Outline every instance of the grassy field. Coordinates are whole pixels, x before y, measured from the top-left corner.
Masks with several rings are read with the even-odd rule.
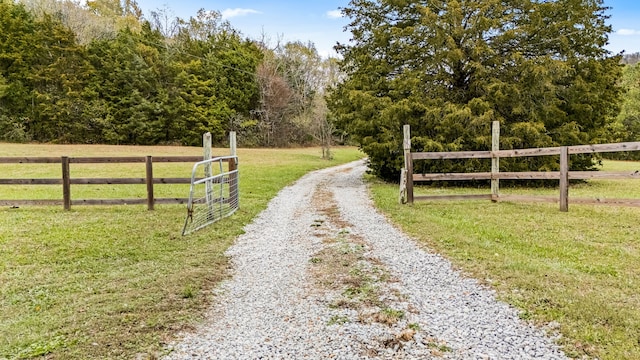
[[[59,207],[0,208],[0,358],[30,358],[46,355],[50,358],[149,358],[161,354],[162,347],[177,332],[195,325],[212,300],[207,290],[226,276],[227,262],[224,251],[277,191],[308,171],[352,160],[363,156],[353,148],[336,149],[336,160],[328,162],[319,159],[320,149],[258,150],[240,149],[241,209],[232,217],[187,237],[179,236],[186,212],[184,205],[157,205],[155,211],[147,212],[145,206],[75,206],[67,213]],[[640,272],[637,265],[640,261],[640,209],[570,204],[570,213],[559,213],[557,204],[468,202],[426,202],[409,206],[397,204],[397,186],[370,180],[372,192],[377,205],[408,233],[453,261],[458,268],[497,290],[501,298],[523,309],[522,318],[540,323],[556,322],[567,353],[578,358],[584,355],[601,359],[640,359]],[[74,146],[0,144],[0,156],[57,156],[200,155],[200,148],[174,147]],[[601,180],[573,186],[569,196],[640,198],[638,180]],[[144,164],[71,164],[71,177],[144,177]],[[72,198],[145,197],[145,185],[73,185]],[[60,177],[60,164],[0,164],[0,178]],[[0,186],[0,198],[61,199],[61,186]],[[154,176],[181,177],[190,175],[191,164],[154,164]],[[186,197],[188,185],[156,185],[155,192],[158,197]],[[557,189],[502,188],[502,193],[557,195]],[[639,170],[640,163],[607,161],[606,170]],[[418,194],[461,193],[460,189],[418,187]],[[487,193],[488,189],[462,189],[466,193]],[[226,148],[213,153],[227,154]]]
[[[569,356],[605,359],[640,359],[640,226],[640,208],[634,208],[570,204],[569,213],[560,213],[557,204],[531,203],[492,203],[488,201],[454,202],[420,202],[411,206],[397,204],[398,190],[396,185],[384,184],[371,179],[371,188],[376,204],[406,232],[430,248],[447,257],[464,272],[497,290],[500,297],[522,309],[522,318],[539,323],[552,323],[562,335],[561,342]],[[601,180],[570,187],[570,197],[640,198],[640,183],[636,180]],[[435,188],[424,186],[417,188],[416,194],[490,193],[488,189],[467,189]],[[640,163],[604,161],[605,171],[640,170]],[[501,189],[501,193],[558,195],[557,189],[534,189],[512,188]]]
[[[0,208],[0,359],[31,358],[44,355],[53,359],[120,358],[152,358],[161,354],[162,347],[176,333],[197,323],[209,303],[214,300],[207,290],[227,275],[227,260],[223,253],[247,224],[280,189],[309,171],[361,158],[362,154],[354,148],[336,148],[334,161],[320,160],[320,148],[279,150],[239,149],[241,208],[235,215],[187,237],[179,236],[186,214],[185,205],[156,205],[156,211],[147,211],[145,206],[74,206],[71,211],[64,212],[61,206],[41,207]],[[201,155],[202,149],[184,147],[85,146],[0,144],[0,156],[62,156]],[[71,177],[144,177],[144,164],[71,164]],[[144,185],[72,185],[72,198],[144,198],[146,193]],[[0,178],[60,178],[60,164],[0,164]],[[61,199],[61,186],[13,186],[1,185],[0,199]],[[191,164],[154,164],[154,176],[190,177]],[[157,185],[154,193],[159,197],[187,197],[188,185]],[[214,155],[228,154],[228,149],[218,149]]]

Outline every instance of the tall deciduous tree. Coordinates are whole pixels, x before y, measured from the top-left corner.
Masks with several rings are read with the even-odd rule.
[[[325,91],[332,83],[333,76],[336,69],[334,59],[322,59],[312,43],[291,42],[283,44],[279,44],[273,49],[263,49],[265,56],[258,69],[257,80],[260,87],[260,105],[254,112],[258,120],[258,127],[261,131],[263,145],[270,146],[286,146],[290,144],[301,144],[315,142],[323,143],[328,148],[331,139],[327,134],[332,128],[328,122],[328,116],[324,97]]]
[[[260,106],[255,112],[258,116],[264,144],[268,146],[285,146],[291,143],[303,143],[309,132],[314,97],[319,89],[319,79],[321,59],[313,45],[299,42],[290,42],[285,44],[280,44],[273,50],[265,49],[265,58],[258,71],[257,78],[260,88]]]
[[[64,25],[68,27],[75,33],[77,41],[81,44],[86,44],[94,39],[103,38],[113,38],[117,32],[116,17],[106,17],[97,13],[90,8],[76,1],[70,0],[19,0],[34,15],[36,19],[41,19],[47,16],[53,17],[61,21]]]
[[[333,62],[322,60],[312,43],[289,43],[269,51],[246,39],[216,12],[202,10],[187,20],[172,17],[165,8],[151,15],[152,22],[143,21],[135,0],[92,0],[83,5],[72,0],[0,0],[0,90],[0,140],[23,141],[152,144],[164,143],[199,144],[203,132],[211,132],[217,140],[225,139],[227,130],[238,130],[249,139],[246,144],[284,146],[317,142],[330,145],[332,128],[324,104],[324,91],[329,83],[325,78],[335,78]]]
[[[135,0],[87,0],[87,7],[95,14],[111,21],[115,24],[116,29],[130,28],[135,29],[139,29],[141,25],[142,12]]]
[[[604,23],[607,17],[601,0],[513,0],[509,1],[495,0],[353,0],[343,11],[351,20],[352,43],[337,47],[343,57],[342,66],[348,76],[330,97],[330,108],[337,117],[339,125],[349,131],[368,155],[374,172],[386,179],[397,180],[402,163],[402,124],[412,125],[413,145],[415,151],[490,150],[491,121],[501,121],[501,148],[537,147],[596,142],[606,139],[605,127],[617,111],[620,90],[617,85],[620,56],[611,56],[604,48],[610,28]],[[474,161],[423,163],[418,166],[418,171],[448,171],[479,170],[490,165]],[[510,169],[552,169],[557,167],[556,160],[549,158],[532,158],[525,161],[503,161],[502,165]],[[573,161],[574,168],[589,168],[592,164],[590,157]]]

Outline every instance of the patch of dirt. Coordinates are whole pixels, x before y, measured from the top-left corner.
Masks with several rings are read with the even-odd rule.
[[[380,349],[370,348],[363,349],[364,354],[371,356],[386,348],[401,349],[404,342],[413,341],[416,330],[402,327],[398,330],[399,321],[405,320],[405,311],[393,309],[393,302],[402,300],[407,297],[394,289],[389,289],[387,285],[396,281],[388,272],[380,260],[367,255],[370,247],[364,238],[351,232],[352,225],[343,219],[332,193],[321,184],[317,187],[311,203],[321,218],[310,225],[314,228],[315,235],[322,238],[323,248],[313,255],[310,261],[310,272],[320,290],[331,291],[338,294],[331,302],[329,306],[339,309],[357,310],[357,316],[353,318],[335,315],[341,321],[332,321],[332,324],[342,324],[355,321],[365,324],[375,323],[389,326],[390,332],[389,337],[378,341]]]

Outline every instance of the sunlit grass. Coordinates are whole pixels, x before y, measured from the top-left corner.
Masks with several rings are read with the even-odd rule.
[[[385,184],[372,180],[371,187],[376,204],[405,231],[427,246],[446,256],[461,270],[495,288],[501,298],[521,308],[522,318],[541,323],[558,322],[563,336],[560,341],[570,356],[580,357],[586,355],[603,359],[640,359],[640,269],[640,229],[637,225],[640,218],[640,208],[572,204],[568,213],[560,212],[557,204],[476,201],[462,202],[418,202],[413,205],[399,205],[397,199],[398,189],[396,185]],[[639,198],[640,180],[599,180],[571,186],[570,197]],[[424,188],[417,191],[424,194],[489,193],[488,189]],[[552,188],[532,189],[514,187],[501,189],[501,193],[557,195],[559,190]],[[605,161],[604,168],[610,171],[620,171],[640,168],[640,163]]]
[[[201,318],[206,307],[213,300],[208,290],[227,275],[227,259],[223,253],[247,224],[280,189],[309,171],[350,161],[363,156],[355,148],[336,148],[334,161],[323,161],[318,148],[281,150],[239,149],[240,169],[240,210],[231,217],[186,237],[179,236],[186,214],[185,205],[156,205],[156,211],[147,211],[145,206],[73,206],[71,211],[63,211],[61,206],[42,207],[22,206],[18,209],[0,208],[0,358],[28,358],[46,355],[62,359],[111,358],[133,358],[141,354],[156,355],[177,331],[190,327]],[[94,156],[201,155],[202,149],[182,147],[85,146],[0,144],[0,156]],[[128,164],[71,164],[71,177],[144,177],[144,163]],[[136,185],[72,185],[72,198],[109,198],[146,197],[145,187]],[[60,178],[60,164],[0,164],[0,178]],[[61,199],[61,186],[18,186],[0,185],[0,199]],[[189,177],[192,164],[154,164],[155,176]],[[155,185],[156,195],[187,197],[188,185]],[[228,149],[220,149],[213,154],[228,154]]]

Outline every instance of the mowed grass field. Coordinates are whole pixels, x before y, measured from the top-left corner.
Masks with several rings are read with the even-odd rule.
[[[186,205],[156,205],[155,211],[147,211],[145,205],[113,206],[73,206],[71,211],[64,211],[61,206],[0,207],[0,359],[23,359],[44,356],[51,359],[124,358],[153,358],[162,354],[162,348],[177,332],[190,328],[201,319],[208,304],[215,300],[208,290],[227,276],[228,264],[224,252],[247,224],[279,190],[309,171],[362,158],[363,154],[354,148],[335,148],[333,161],[321,160],[319,147],[302,149],[239,149],[240,189],[240,209],[236,214],[189,236],[180,236],[186,213]],[[189,147],[90,146],[0,144],[0,156],[119,156],[202,155],[202,148]],[[72,199],[121,198],[146,198],[145,185],[71,185]],[[71,164],[71,177],[144,177],[144,163],[128,164]],[[0,164],[0,178],[61,178],[61,164]],[[60,185],[40,186],[0,185],[0,199],[62,199],[62,190]],[[190,177],[192,164],[154,163],[154,177]],[[189,185],[155,185],[155,197],[187,197]],[[216,149],[213,155],[228,155],[229,149]]]
[[[242,231],[242,226],[251,220],[281,188],[311,170],[353,160],[363,155],[354,148],[335,149],[336,159],[330,162],[320,160],[320,149],[256,150],[240,149],[241,209],[233,216],[188,237],[179,236],[186,212],[185,205],[156,205],[156,211],[147,211],[145,206],[75,206],[67,213],[60,207],[0,207],[0,358],[31,358],[45,355],[51,359],[120,358],[151,358],[162,354],[162,348],[176,333],[196,325],[213,299],[208,290],[227,275],[227,260],[223,253]],[[559,341],[570,356],[606,359],[640,359],[640,233],[638,208],[570,204],[570,213],[560,213],[556,204],[476,201],[466,202],[423,202],[410,206],[397,204],[397,185],[383,184],[369,177],[372,195],[378,207],[404,230],[426,246],[449,258],[459,269],[497,290],[499,297],[521,308],[523,319],[542,324],[553,323],[552,329],[561,333]],[[200,148],[174,147],[74,146],[0,144],[0,156],[61,156],[201,155]],[[572,186],[569,197],[640,198],[640,182],[635,180],[600,180]],[[144,177],[144,164],[71,164],[71,177]],[[72,185],[72,198],[145,198],[145,185]],[[0,178],[60,177],[60,164],[0,164]],[[61,186],[0,186],[0,198],[61,199]],[[154,164],[155,177],[188,177],[191,164]],[[185,197],[189,185],[156,185],[155,192],[157,197]],[[424,188],[418,187],[418,194],[488,193],[487,189]],[[557,189],[502,188],[502,193],[557,195]],[[639,170],[640,163],[605,161],[605,170]],[[228,149],[218,149],[214,154],[228,154]]]
[[[496,290],[500,298],[522,309],[522,318],[540,324],[548,324],[563,336],[558,340],[569,356],[615,360],[640,358],[640,208],[597,205],[570,205],[568,214],[560,212],[558,204],[475,201],[463,202],[417,202],[413,205],[398,205],[398,185],[384,184],[370,178],[372,192],[376,205],[406,232],[428,247],[450,259],[457,268]],[[640,180],[596,180],[570,187],[570,197],[601,198],[640,198]],[[490,193],[490,189],[462,189],[421,186],[416,189],[416,194],[433,195],[437,194]],[[558,190],[551,188],[502,188],[501,193],[525,195],[558,195]],[[640,171],[640,162],[604,161],[604,171]]]

